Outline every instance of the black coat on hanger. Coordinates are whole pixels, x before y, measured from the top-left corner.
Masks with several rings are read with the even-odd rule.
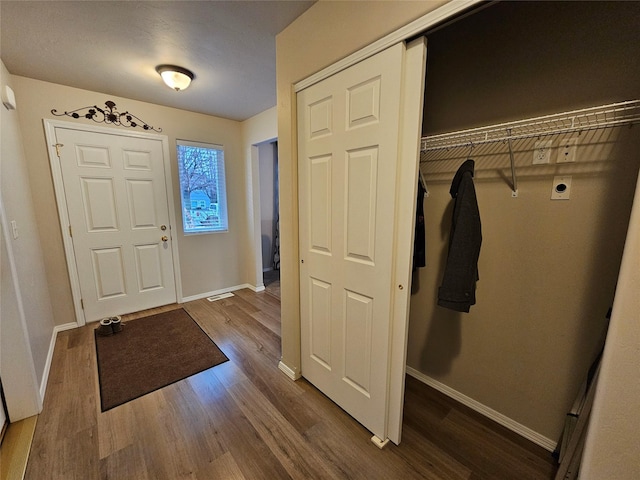
[[[460,167],[456,173],[451,186],[450,193],[455,202],[452,220],[447,261],[442,283],[438,293],[438,305],[460,312],[469,312],[470,306],[476,303],[475,294],[476,282],[479,278],[477,265],[482,239],[480,218],[473,178],[475,161],[468,159]]]
[[[424,199],[426,191],[420,178],[418,184],[415,227],[414,238],[413,272],[418,268],[426,266],[426,237],[424,211]]]

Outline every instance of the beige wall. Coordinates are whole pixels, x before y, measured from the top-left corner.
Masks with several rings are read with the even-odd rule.
[[[640,394],[640,382],[638,378],[638,366],[640,362],[640,330],[637,323],[640,318],[640,227],[640,182],[639,178],[628,231],[606,346],[602,362],[580,473],[580,480],[597,480],[601,479],[632,480],[640,477],[640,418],[636,407]]]
[[[32,347],[33,358],[39,382],[41,381],[53,327],[50,296],[44,276],[45,266],[41,241],[38,235],[39,227],[36,204],[32,199],[34,192],[29,182],[26,151],[28,140],[23,138],[18,121],[23,111],[22,99],[16,93],[17,110],[9,111],[2,107],[2,199],[8,226],[12,220],[16,222],[19,236],[14,240],[8,231],[11,242],[11,249],[15,258],[17,279],[19,284],[30,343]],[[3,85],[8,84],[17,91],[15,77],[10,76],[3,66]]]
[[[247,281],[260,289],[264,288],[262,267],[261,250],[260,179],[259,150],[257,145],[269,141],[277,140],[277,110],[275,106],[242,122],[242,139],[245,157],[247,188],[247,218],[249,246],[246,251],[247,263]]]
[[[432,195],[424,201],[427,233],[427,268],[420,270],[412,299],[409,338],[408,365],[554,441],[559,439],[565,416],[605,335],[607,310],[612,304],[637,173],[639,168],[640,132],[636,129],[612,129],[580,134],[576,165],[555,165],[555,149],[550,166],[531,166],[535,139],[515,142],[519,197],[512,200],[507,179],[509,175],[507,146],[478,147],[472,154],[477,167],[476,186],[483,227],[477,301],[470,314],[457,314],[435,305],[444,266],[452,203],[448,190],[456,169],[468,154],[469,148],[425,156],[422,166]],[[631,60],[640,56],[640,34],[637,27],[640,3],[600,3],[506,2],[485,10],[430,36],[424,124],[427,133],[449,131],[620,101],[640,98],[640,66]],[[550,201],[553,175],[573,175],[570,201]]]
[[[639,132],[619,129],[582,134],[578,165],[531,167],[533,142],[519,142],[516,151],[520,197],[513,199],[505,176],[510,175],[505,147],[499,144],[473,152],[480,166],[477,185],[485,238],[480,260],[478,303],[469,315],[458,315],[435,306],[451,217],[449,187],[453,174],[468,152],[451,152],[459,157],[422,165],[432,194],[425,203],[428,235],[427,268],[420,271],[414,285],[418,290],[412,299],[407,365],[534,431],[552,442],[557,441],[566,414],[604,333],[606,312],[612,301],[638,166]],[[614,8],[637,9],[637,3],[624,7],[618,2],[602,13],[605,3],[549,3],[539,19],[545,27],[524,20],[518,25],[509,14],[497,22],[477,25],[446,39],[435,58],[437,35],[429,36],[425,130],[430,133],[472,127],[640,97],[637,87],[638,30],[631,27],[636,16]],[[277,49],[281,222],[283,363],[299,373],[299,330],[297,224],[297,170],[293,84],[435,7],[432,3],[364,5],[360,2],[319,2],[277,37]],[[570,201],[550,202],[552,176],[558,174],[573,174],[572,196]],[[505,8],[523,8],[522,2],[506,2]],[[526,2],[527,9],[546,5],[542,2]]]
[[[178,243],[183,297],[195,296],[246,283],[246,262],[244,252],[248,245],[247,236],[245,180],[245,165],[242,151],[240,122],[233,121],[146,103],[15,76],[14,81],[17,100],[20,105],[20,121],[36,215],[45,258],[47,281],[50,290],[56,324],[63,324],[75,320],[70,288],[42,123],[43,118],[65,120],[79,124],[94,124],[89,120],[52,116],[51,109],[66,111],[89,105],[103,106],[106,100],[113,100],[121,111],[128,110],[149,124],[163,129],[162,134],[168,135],[176,216],[177,223],[172,232]],[[176,138],[224,145],[228,202],[229,232],[212,234],[186,236],[182,234],[175,144]]]
[[[22,137],[19,124],[20,101],[18,100],[18,110],[8,110],[0,104],[1,125],[0,150],[0,203],[2,210],[2,226],[0,234],[1,252],[0,269],[1,273],[0,324],[0,371],[11,420],[16,421],[39,412],[40,404],[38,390],[43,381],[46,362],[53,331],[54,323],[48,287],[45,280],[45,268],[29,181]],[[14,79],[0,61],[0,86],[14,87]],[[11,221],[16,221],[18,236],[14,238]]]
[[[242,122],[241,124],[243,143],[246,148],[267,141],[272,141],[277,139],[277,109],[275,106]]]
[[[17,421],[39,413],[40,409],[37,378],[31,349],[26,332],[26,326],[22,312],[23,305],[18,293],[17,282],[10,265],[9,240],[9,232],[0,224],[0,370],[7,408],[11,421]],[[46,348],[40,353],[46,354]],[[49,334],[54,330],[50,327]]]
[[[293,91],[293,84],[407,24],[446,2],[442,1],[347,2],[319,1],[276,37],[276,51],[279,167],[281,256],[282,320],[282,362],[296,374],[300,372],[300,335],[298,261],[297,171],[295,95]]]

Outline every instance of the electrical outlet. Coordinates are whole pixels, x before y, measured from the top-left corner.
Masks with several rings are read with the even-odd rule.
[[[543,140],[535,142],[535,147],[533,153],[533,159],[532,164],[549,164],[551,155],[551,148],[554,140]]]
[[[578,137],[563,139],[560,141],[560,145],[558,151],[557,163],[570,163],[576,161],[576,153],[578,142]]]
[[[551,200],[568,200],[570,197],[571,184],[572,176],[555,176],[553,182],[551,196]]]

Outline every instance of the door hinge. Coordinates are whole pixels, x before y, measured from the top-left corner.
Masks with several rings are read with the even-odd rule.
[[[69,233],[70,237],[74,236],[72,234],[72,228],[70,224],[69,227]]]
[[[54,145],[56,150],[56,154],[60,159],[60,148],[64,146],[64,145],[60,143],[57,143]]]
[[[84,306],[83,299],[80,300],[81,304],[81,307],[84,311]]]

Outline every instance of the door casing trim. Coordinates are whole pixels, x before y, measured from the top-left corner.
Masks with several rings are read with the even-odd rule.
[[[177,226],[174,204],[173,187],[168,137],[164,135],[129,131],[113,128],[73,123],[45,118],[43,121],[57,207],[71,289],[77,326],[84,326],[86,322],[82,306],[80,285],[73,245],[67,228],[70,224],[62,174],[55,147],[56,141],[55,128],[61,128],[103,134],[116,135],[160,141],[162,145],[165,180],[165,187],[169,212],[169,217],[173,231],[171,245],[173,260],[173,271],[175,282],[176,300],[182,299],[182,291],[178,253],[177,236],[174,231]]]

